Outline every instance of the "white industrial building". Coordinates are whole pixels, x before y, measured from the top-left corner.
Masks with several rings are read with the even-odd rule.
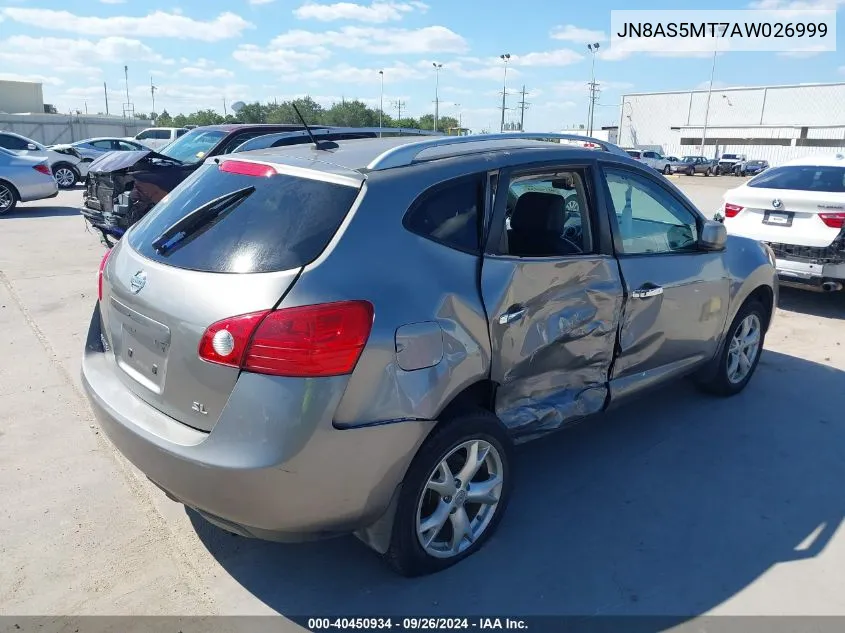
[[[624,147],[660,146],[666,156],[701,155],[717,157],[725,153],[747,154],[748,158],[768,160],[773,166],[806,155],[845,152],[845,83],[831,83],[713,89],[708,98],[708,90],[628,94],[622,98],[618,143]]]

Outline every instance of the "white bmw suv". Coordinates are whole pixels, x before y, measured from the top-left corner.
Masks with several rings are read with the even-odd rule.
[[[720,213],[729,233],[759,240],[768,243],[775,253],[777,270],[782,283],[817,290],[829,291],[842,290],[845,285],[845,153],[832,156],[816,156],[797,159],[767,170],[736,188],[725,193]]]

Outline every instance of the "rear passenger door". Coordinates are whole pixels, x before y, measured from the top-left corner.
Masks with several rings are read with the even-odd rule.
[[[618,266],[611,253],[607,216],[599,213],[594,181],[595,163],[545,165],[500,173],[481,273],[482,296],[487,313],[491,343],[491,379],[497,383],[496,413],[516,436],[526,436],[555,429],[603,408],[608,394],[608,374],[612,362],[622,297],[622,286]]]
[[[625,286],[626,299],[619,331],[619,352],[613,368],[611,384],[611,398],[620,398],[683,373],[715,354],[726,320],[729,290],[729,280],[722,253],[700,250],[697,242],[705,219],[663,183],[661,178],[624,165],[604,165],[603,176],[609,215],[614,233],[614,245]]]

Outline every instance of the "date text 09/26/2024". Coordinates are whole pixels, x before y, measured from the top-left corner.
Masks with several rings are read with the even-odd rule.
[[[396,630],[413,631],[417,630],[428,631],[463,630],[528,630],[528,625],[524,620],[516,618],[483,617],[475,618],[412,617],[396,618],[339,618],[309,618],[303,623],[310,631],[337,630]]]

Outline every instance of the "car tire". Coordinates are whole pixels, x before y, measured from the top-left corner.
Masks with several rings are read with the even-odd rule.
[[[719,357],[715,371],[705,380],[698,379],[697,384],[703,390],[711,394],[728,397],[738,394],[745,388],[753,375],[759,362],[765,339],[766,310],[760,302],[755,300],[748,300],[739,310],[726,334],[724,345]],[[753,351],[753,358],[748,359],[748,350],[743,347],[742,341],[751,338],[753,328],[756,328],[756,342]],[[740,376],[734,369],[744,369]],[[745,363],[741,362],[740,356],[745,358]],[[747,327],[751,329],[743,330]]]
[[[60,189],[70,189],[79,181],[80,177],[79,173],[74,167],[67,163],[56,163],[52,168],[53,175],[56,180],[57,184]]]
[[[14,187],[10,184],[4,181],[0,181],[0,215],[13,211],[17,205],[18,199],[18,194]]]
[[[668,164],[667,163],[664,167],[663,172],[661,172],[665,175],[670,175],[672,172],[671,166]]]
[[[712,174],[713,173],[711,168],[707,168],[707,169],[704,174],[707,177],[711,176]]]
[[[692,167],[691,167],[686,171],[686,175],[689,176],[694,176],[695,174],[695,169]]]
[[[501,423],[495,415],[480,409],[463,413],[448,421],[441,422],[417,452],[402,483],[393,524],[390,545],[383,558],[402,576],[412,577],[434,573],[450,567],[478,551],[495,531],[505,512],[512,489],[512,443]],[[459,473],[468,466],[473,444],[478,452],[484,451],[484,457],[469,484],[459,481]],[[490,489],[478,488],[477,494],[487,491],[489,503],[471,503],[472,485],[493,482],[497,477],[502,481]],[[456,526],[470,531],[466,537],[456,538]],[[426,548],[423,542],[427,537],[429,544]],[[486,477],[486,481],[478,481],[479,477]]]

